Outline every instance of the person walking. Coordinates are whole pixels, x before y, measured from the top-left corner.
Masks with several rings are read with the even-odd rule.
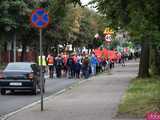
[[[67,65],[68,55],[65,53],[64,53],[62,58],[63,60],[64,65],[63,66],[63,76],[66,77],[67,77],[67,74],[68,70]]]
[[[61,55],[58,55],[58,56],[55,61],[55,65],[57,78],[60,78],[61,76],[61,72],[63,65],[63,61]]]
[[[123,68],[125,65],[125,53],[122,53],[121,58],[121,62]]]
[[[85,79],[89,78],[89,60],[88,56],[85,56],[85,58],[83,58],[82,62],[83,60],[82,65],[83,63],[82,67],[82,70],[84,78],[87,78]]]
[[[68,72],[68,76],[69,78],[73,78],[74,76],[74,63],[75,65],[73,57],[72,58],[71,54],[67,60],[67,64]]]
[[[44,55],[40,56],[38,56],[38,64],[42,69],[42,84],[46,85],[45,84],[45,79],[46,65],[47,65],[46,60],[46,56]],[[43,87],[42,91],[45,92],[45,88]]]
[[[42,72],[45,73],[46,69],[46,64],[47,66],[46,59],[45,55],[42,55],[42,62],[41,60],[41,56],[38,56],[38,65],[41,66],[42,65]],[[41,64],[41,63],[42,63],[43,64]]]
[[[49,77],[52,78],[53,78],[54,66],[54,58],[52,54],[48,54],[47,58],[47,62],[49,69]]]
[[[74,66],[75,74],[76,78],[80,78],[80,76],[81,64],[80,59],[78,59]]]
[[[96,75],[96,66],[98,65],[98,61],[94,53],[93,52],[90,60],[91,70],[92,75]]]

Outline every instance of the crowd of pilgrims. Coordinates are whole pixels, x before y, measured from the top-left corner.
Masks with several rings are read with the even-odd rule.
[[[87,54],[85,53],[77,55],[78,54],[73,54],[69,55],[65,54],[60,54],[56,56],[53,56],[52,52],[51,54],[50,52],[46,58],[46,60],[49,76],[51,78],[55,77],[58,78],[64,77],[73,78],[88,78],[91,76],[95,76],[97,73],[110,70],[110,69],[114,68],[114,63],[118,61],[116,60],[110,60],[108,57],[107,59],[104,57],[97,57],[93,51],[91,54]]]

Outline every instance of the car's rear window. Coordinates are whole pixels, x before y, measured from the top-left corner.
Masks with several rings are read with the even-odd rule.
[[[15,70],[20,71],[18,70],[27,71],[31,71],[32,69],[31,70],[31,65],[26,63],[9,63],[5,69],[5,71],[12,70],[13,70],[17,71]]]

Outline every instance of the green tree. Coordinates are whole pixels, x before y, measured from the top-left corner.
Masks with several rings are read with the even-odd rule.
[[[151,0],[153,1],[147,0],[102,0],[104,1],[98,0],[92,0],[92,3],[96,3],[96,7],[97,9],[100,13],[105,15],[106,17],[107,18],[111,20],[111,24],[110,25],[115,27],[115,28],[119,27],[124,28],[130,32],[134,40],[138,40],[141,45],[142,49],[141,54],[140,64],[138,77],[148,77],[149,75],[149,64],[150,48],[151,44],[153,45],[154,43],[159,41],[159,36],[156,36],[158,32],[159,35],[160,27],[160,23],[157,21],[160,21],[160,18],[158,17],[160,13],[159,11],[160,9],[160,2],[159,4],[158,0]],[[155,48],[157,48],[157,43],[156,46]]]
[[[55,47],[56,49],[57,47],[56,45],[60,44],[64,46],[65,46],[68,44],[72,44],[75,48],[84,46],[88,47],[89,44],[94,42],[93,41],[94,36],[97,32],[101,32],[103,31],[102,28],[104,21],[102,22],[102,16],[101,16],[93,11],[86,8],[84,8],[78,5],[74,6],[71,4],[64,5],[60,7],[60,6],[56,5],[61,1],[57,1],[57,3],[55,2],[52,3],[50,7],[50,13],[52,21],[49,29],[46,34],[46,37],[50,38],[46,41],[50,41],[50,45]]]
[[[6,46],[8,44],[5,44],[9,42],[9,43],[13,42],[15,35],[17,36],[17,40],[20,39],[21,39],[22,44],[24,42],[26,42],[25,38],[22,38],[21,34],[18,33],[22,33],[24,31],[28,31],[29,29],[29,22],[28,20],[29,16],[28,16],[31,12],[33,8],[34,5],[35,4],[28,1],[21,0],[9,1],[11,0],[6,0],[4,1],[0,1],[0,24],[1,32],[0,30],[1,36],[2,38],[3,36],[3,41],[1,40]],[[27,39],[28,43],[30,42]],[[10,36],[9,38],[7,37]]]

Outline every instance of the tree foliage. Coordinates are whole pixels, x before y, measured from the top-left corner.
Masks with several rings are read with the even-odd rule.
[[[55,48],[56,50],[59,44],[60,44],[64,46],[64,48],[67,44],[71,44],[75,47],[80,47],[84,46],[89,47],[90,43],[92,47],[93,46],[93,42],[94,36],[97,32],[101,34],[105,26],[103,27],[104,20],[103,17],[93,11],[88,9],[81,6],[81,4],[80,0],[41,0],[41,2],[36,0],[3,0],[5,1],[0,1],[0,35],[0,39],[1,45],[3,44],[7,45],[8,42],[12,42],[13,38],[13,35],[16,34],[17,42],[17,46],[22,48],[23,52],[22,53],[22,62],[24,59],[24,53],[26,50],[28,45],[29,46],[36,49],[34,50],[38,51],[39,47],[38,38],[38,30],[34,29],[30,24],[29,18],[31,14],[32,10],[33,10],[38,7],[42,7],[49,11],[50,21],[48,28],[44,29],[43,32],[43,47],[44,52],[47,52],[49,48],[50,49]]]
[[[129,31],[132,38],[132,39],[137,40],[141,43],[142,47],[142,51],[140,65],[139,73],[139,77],[147,77],[149,73],[149,50],[151,45],[155,45],[155,49],[160,43],[160,22],[159,24],[160,18],[157,16],[160,16],[160,3],[156,0],[130,0],[92,0],[91,4],[92,3],[95,3],[97,9],[100,13],[105,15],[106,17],[107,18],[111,20],[111,24],[109,25],[116,27],[120,27]]]

